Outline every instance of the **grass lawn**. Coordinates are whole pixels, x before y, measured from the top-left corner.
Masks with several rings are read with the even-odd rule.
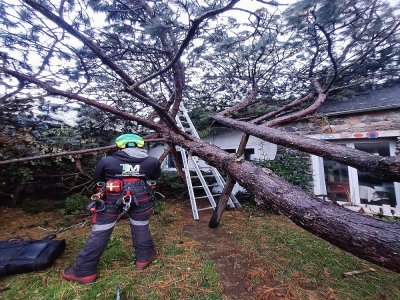
[[[135,271],[128,224],[126,219],[117,225],[99,266],[100,276],[96,283],[86,286],[61,280],[59,273],[61,269],[72,262],[76,254],[82,246],[90,230],[90,226],[68,230],[57,237],[67,239],[67,248],[61,259],[52,267],[45,271],[6,277],[0,281],[0,299],[116,299],[116,289],[120,287],[122,299],[228,299],[229,291],[221,279],[225,275],[223,270],[217,268],[212,258],[207,254],[202,246],[209,241],[190,235],[184,228],[193,223],[188,205],[171,201],[160,202],[151,223],[151,227],[155,243],[162,257],[144,271]],[[400,299],[400,275],[367,263],[341,250],[299,228],[280,215],[262,213],[252,210],[228,211],[224,216],[221,228],[230,234],[235,244],[235,249],[226,249],[221,244],[221,256],[232,251],[250,253],[254,260],[244,271],[246,275],[241,284],[249,285],[249,299]],[[375,272],[343,279],[342,272],[363,269],[369,267],[376,268]],[[26,227],[32,230],[44,222],[34,215]],[[11,228],[0,228],[3,232]],[[45,235],[39,229],[38,233]],[[209,230],[205,225],[204,230]]]
[[[400,275],[369,263],[341,250],[334,246],[291,223],[284,217],[272,214],[259,217],[257,212],[246,216],[239,216],[225,220],[224,226],[234,230],[238,236],[241,244],[264,257],[266,262],[264,273],[269,271],[268,278],[273,278],[279,285],[286,286],[295,299],[400,299]],[[344,278],[343,272],[355,270],[367,269],[372,267],[377,271],[361,275]],[[256,273],[253,282],[262,283],[262,278],[258,278]],[[242,219],[241,223],[238,219]]]

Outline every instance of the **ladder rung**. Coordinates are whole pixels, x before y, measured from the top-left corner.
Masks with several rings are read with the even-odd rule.
[[[207,185],[208,187],[219,186],[219,185],[220,184],[217,183],[213,184]],[[200,185],[198,186],[193,186],[193,188],[200,188],[204,186]]]
[[[209,207],[198,209],[198,211],[208,210],[211,209],[215,209],[211,206]]]
[[[195,197],[195,199],[199,199],[208,198],[207,194],[206,196]],[[220,194],[214,194],[211,196],[215,197],[216,196],[220,196]]]
[[[216,177],[213,175],[202,175],[202,177]],[[191,176],[191,178],[199,178],[199,176]]]

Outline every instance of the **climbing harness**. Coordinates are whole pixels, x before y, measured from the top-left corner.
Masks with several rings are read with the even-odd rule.
[[[127,178],[125,179],[112,179],[105,182],[101,182],[97,183],[98,192],[91,196],[90,200],[87,206],[87,210],[92,213],[101,212],[109,212],[107,211],[115,212],[121,209],[123,213],[128,212],[132,205],[139,206],[143,203],[155,200],[155,195],[156,181],[147,181],[137,178]],[[107,201],[103,200],[104,196],[107,196]],[[113,202],[113,204],[109,204],[109,202]]]

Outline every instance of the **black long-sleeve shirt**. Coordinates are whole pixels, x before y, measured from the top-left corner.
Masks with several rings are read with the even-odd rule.
[[[157,158],[149,156],[145,157],[133,157],[122,151],[116,151],[110,156],[102,158],[97,164],[95,169],[94,178],[95,182],[105,181],[112,179],[121,179],[125,178],[136,177],[153,180],[159,178],[161,174],[161,169],[159,160]]]

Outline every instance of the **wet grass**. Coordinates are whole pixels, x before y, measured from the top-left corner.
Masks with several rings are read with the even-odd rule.
[[[133,254],[128,221],[124,220],[117,225],[99,266],[99,278],[94,284],[86,286],[61,280],[59,273],[62,268],[73,262],[78,251],[84,244],[86,238],[90,231],[90,226],[66,231],[58,236],[67,240],[67,248],[61,260],[51,268],[44,271],[5,277],[0,282],[0,299],[116,299],[116,291],[119,286],[121,293],[121,299],[174,299],[218,300],[223,299],[222,287],[213,262],[206,253],[202,252],[199,241],[187,234],[184,229],[187,224],[191,222],[190,213],[184,213],[181,203],[160,202],[152,219],[151,228],[156,246],[162,256],[143,271],[135,271]],[[226,249],[221,245],[222,256],[231,251],[243,249],[252,253],[256,262],[249,266],[247,281],[252,285],[259,299],[314,299],[400,299],[400,275],[375,266],[337,248],[292,224],[284,217],[259,211],[253,206],[246,210],[225,212],[221,227],[231,233],[237,244],[238,249]],[[375,268],[376,272],[346,278],[342,276],[343,272],[368,268]],[[271,290],[276,292],[272,298]]]
[[[305,231],[291,223],[284,217],[273,214],[268,214],[261,217],[248,216],[239,220],[227,220],[226,227],[235,228],[235,233],[243,246],[264,257],[269,276],[280,285],[287,286],[294,298],[303,299],[400,299],[400,275],[366,262],[352,255]],[[375,272],[344,278],[343,273],[347,271],[366,269],[371,267],[377,270]],[[256,285],[263,281],[255,275],[251,281]],[[236,225],[240,223],[240,228]]]
[[[196,299],[200,300],[213,299],[222,299],[217,277],[211,261],[202,261],[203,254],[198,249],[197,245],[190,242],[183,232],[183,225],[179,223],[180,216],[169,212],[164,203],[160,203],[151,223],[151,230],[161,258],[153,262],[151,266],[143,271],[135,271],[129,225],[127,221],[120,222],[115,228],[106,250],[103,255],[99,267],[99,279],[93,284],[87,286],[62,280],[59,275],[62,268],[73,262],[78,251],[83,245],[86,238],[90,231],[90,226],[79,230],[68,231],[58,237],[67,239],[67,248],[63,256],[61,263],[41,272],[8,276],[0,282],[0,299],[116,299],[116,291],[118,287],[121,291],[121,299]]]

